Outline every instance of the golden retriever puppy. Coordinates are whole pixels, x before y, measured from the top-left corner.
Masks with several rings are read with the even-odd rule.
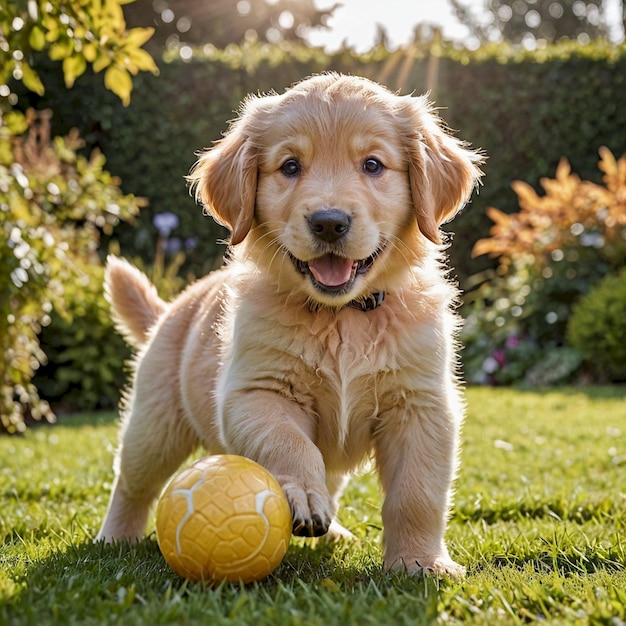
[[[107,541],[143,537],[151,506],[165,482],[199,444],[212,454],[235,453],[258,461],[279,480],[291,506],[294,534],[312,536],[345,532],[334,520],[341,491],[348,473],[373,456],[385,494],[382,512],[385,568],[461,575],[464,569],[450,558],[444,539],[464,406],[457,378],[455,292],[440,264],[440,224],[453,217],[478,183],[480,156],[446,133],[425,97],[398,96],[366,79],[329,73],[304,80],[282,94],[247,98],[225,137],[202,155],[189,176],[197,196],[214,218],[231,231],[227,266],[194,283],[171,303],[162,302],[145,276],[121,259],[108,260],[106,287],[118,328],[138,350],[132,386],[124,403],[121,438],[110,505],[98,537]]]

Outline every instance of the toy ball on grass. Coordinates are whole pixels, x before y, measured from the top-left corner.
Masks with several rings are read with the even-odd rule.
[[[159,500],[156,517],[157,542],[164,558],[172,569],[187,579],[218,583],[222,581],[246,583],[261,579],[270,574],[280,563],[286,552],[291,535],[292,521],[289,505],[279,484],[271,474],[258,464],[244,457],[232,455],[219,455],[205,458],[195,462],[172,479]]]

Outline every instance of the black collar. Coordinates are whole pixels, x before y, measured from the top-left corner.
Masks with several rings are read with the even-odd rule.
[[[361,311],[365,312],[373,310],[380,306],[384,301],[386,294],[383,290],[380,292],[375,292],[367,296],[360,297],[347,303],[345,306]],[[309,300],[308,305],[309,311],[313,313],[318,311],[324,306]]]
[[[385,298],[385,291],[375,292],[367,296],[349,302],[347,306],[362,311],[370,311],[376,308],[382,304]]]

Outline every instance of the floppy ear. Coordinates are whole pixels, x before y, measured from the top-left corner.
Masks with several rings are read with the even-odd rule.
[[[194,166],[188,178],[196,198],[214,218],[219,223],[227,227],[231,231],[230,244],[235,245],[243,241],[250,230],[254,216],[258,166],[257,151],[251,138],[251,131],[248,117],[253,114],[247,113],[245,104],[239,118],[233,123],[225,136],[210,149],[204,152]]]
[[[418,225],[420,230],[428,239],[437,244],[441,243],[439,226],[452,218],[469,198],[482,173],[478,166],[484,160],[481,154],[468,148],[465,144],[448,134],[442,127],[442,122],[432,109],[425,97],[410,97],[412,112],[412,130],[408,133],[409,171],[410,187]]]

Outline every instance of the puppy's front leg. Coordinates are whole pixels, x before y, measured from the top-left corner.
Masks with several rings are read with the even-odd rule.
[[[461,420],[461,410],[448,407],[443,400],[439,406],[432,398],[422,404],[407,399],[404,406],[398,406],[381,416],[380,426],[375,436],[375,452],[381,480],[385,493],[383,509],[383,539],[386,569],[406,570],[412,573],[425,570],[440,574],[446,573],[456,577],[464,575],[464,569],[450,558],[444,539],[452,481],[455,473],[458,432]]]
[[[224,404],[221,414],[221,433],[226,449],[233,453],[243,455],[256,461],[272,473],[281,485],[290,504],[293,521],[293,534],[303,536],[320,536],[327,533],[335,512],[335,506],[327,488],[325,467],[321,452],[314,443],[315,422],[297,402],[290,400],[275,392],[257,389],[232,393]]]

